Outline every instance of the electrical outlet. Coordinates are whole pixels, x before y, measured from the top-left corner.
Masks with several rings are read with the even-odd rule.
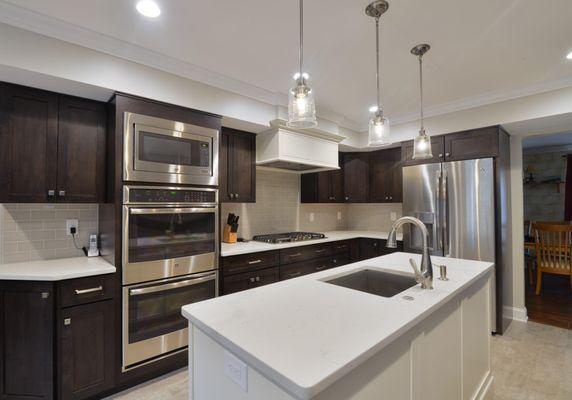
[[[337,220],[341,221],[342,219],[342,213],[343,212],[339,211],[337,213]]]
[[[67,220],[66,221],[66,235],[71,236],[71,228],[75,228],[75,234],[78,234],[79,232],[79,224],[77,219],[69,219]]]
[[[239,359],[229,352],[225,350],[224,353],[224,374],[241,387],[244,392],[248,391],[247,387],[248,381],[248,374],[247,365]]]
[[[397,213],[395,212],[391,212],[390,217],[391,221],[393,222],[397,220]]]
[[[315,216],[316,215],[312,212],[310,213],[309,214],[309,220],[310,222],[314,222]]]

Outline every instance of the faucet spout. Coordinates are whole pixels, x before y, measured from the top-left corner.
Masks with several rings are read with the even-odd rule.
[[[420,229],[422,233],[422,244],[423,248],[422,252],[421,267],[419,270],[417,265],[413,259],[410,259],[410,263],[414,271],[416,279],[424,289],[433,289],[433,269],[428,245],[429,239],[429,233],[424,223],[420,220],[416,218],[408,216],[404,216],[395,221],[392,226],[391,230],[389,234],[386,246],[392,248],[397,247],[396,240],[396,232],[403,224],[412,224]]]

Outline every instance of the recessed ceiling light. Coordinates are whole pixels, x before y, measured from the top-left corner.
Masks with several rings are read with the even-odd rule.
[[[154,18],[158,17],[161,13],[161,11],[158,5],[154,1],[150,0],[141,0],[136,4],[136,8],[138,12],[147,17]]]
[[[566,57],[568,60],[572,60],[572,51],[570,52],[566,55]]]

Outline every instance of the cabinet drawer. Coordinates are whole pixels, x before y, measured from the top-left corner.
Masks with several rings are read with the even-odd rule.
[[[257,270],[265,268],[278,266],[279,260],[279,251],[268,251],[266,252],[262,252],[226,257],[222,259],[223,276]]]
[[[333,267],[333,258],[330,256],[326,257],[322,257],[317,259],[300,262],[287,265],[280,267],[280,280],[284,280],[289,279],[324,270]]]
[[[59,307],[63,308],[113,298],[115,286],[115,274],[107,274],[63,281],[59,283]]]
[[[348,264],[352,262],[351,260],[350,253],[344,253],[346,254],[341,254],[333,256],[331,259],[331,267],[337,267],[342,266]]]
[[[344,241],[335,242],[332,244],[333,250],[333,254],[349,253],[351,249],[351,242],[350,240],[346,240]]]
[[[223,278],[222,293],[227,294],[233,293],[265,285],[279,281],[279,267],[275,267],[271,268],[227,276]]]
[[[314,259],[319,257],[330,256],[333,252],[331,243],[324,243],[315,245],[303,246],[285,249],[280,251],[280,265]]]

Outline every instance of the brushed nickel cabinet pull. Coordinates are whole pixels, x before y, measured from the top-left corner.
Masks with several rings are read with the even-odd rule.
[[[99,286],[94,288],[84,289],[79,290],[77,289],[75,290],[75,294],[78,295],[97,292],[103,291],[103,287],[101,286]]]
[[[315,270],[320,271],[326,268],[326,267],[327,266],[323,265],[315,268],[317,269]]]
[[[301,271],[297,271],[297,272],[290,273],[289,276],[292,277],[298,276],[301,275]]]
[[[314,251],[317,253],[322,253],[326,251],[326,249],[319,249]]]
[[[59,192],[59,196],[64,197],[66,193],[65,190],[60,190]]]
[[[301,256],[301,253],[296,253],[289,255],[289,257],[297,257]]]
[[[48,191],[48,197],[52,197],[55,196],[55,190],[51,189],[49,190]]]
[[[71,318],[65,318],[64,321],[64,325],[67,326],[71,325]]]
[[[254,283],[255,282],[255,278],[253,277],[252,277],[248,279],[251,281],[249,282]]]
[[[42,292],[41,294],[41,298],[44,299],[50,298],[49,297],[50,293],[48,292]]]
[[[260,259],[256,259],[258,260],[248,261],[249,266],[250,265],[257,264],[262,262],[262,260]]]
[[[235,198],[238,199],[239,197],[239,195],[237,194],[235,194]]]
[[[260,277],[258,276],[256,277],[255,278],[256,282],[259,282],[260,281]]]

